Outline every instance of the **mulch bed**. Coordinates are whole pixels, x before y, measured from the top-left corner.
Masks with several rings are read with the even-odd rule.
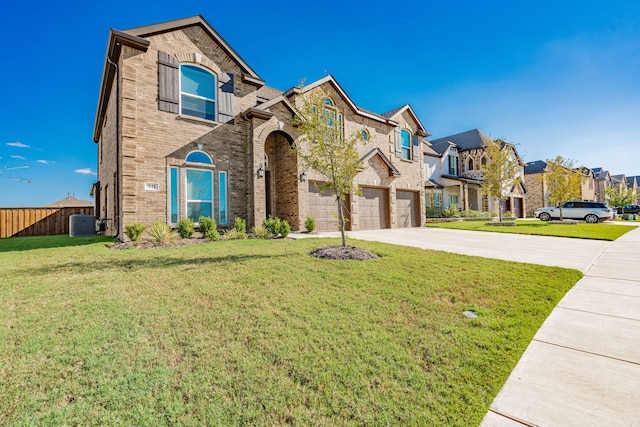
[[[348,260],[370,260],[379,258],[379,256],[369,251],[348,245],[347,247],[326,245],[327,246],[318,247],[307,253],[311,256],[323,259]]]
[[[156,243],[148,241],[144,241],[137,245],[131,241],[112,244],[108,246],[112,249],[120,250],[131,249],[154,249],[171,248],[187,246],[204,243],[210,242],[210,239],[196,238],[188,238],[186,239],[177,239],[174,243],[166,244]]]

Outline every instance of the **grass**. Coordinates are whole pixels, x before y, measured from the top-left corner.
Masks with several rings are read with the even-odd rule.
[[[319,260],[305,255],[310,249],[336,240],[225,241],[171,249],[117,251],[106,248],[103,239],[71,237],[0,239],[0,425],[437,425],[458,426],[477,425],[541,323],[568,289],[582,276],[578,271],[476,258],[370,242],[356,243],[382,256],[377,260],[363,262]],[[474,310],[480,315],[473,320],[462,315],[464,310]]]
[[[517,220],[515,227],[505,227],[486,225],[486,221],[468,221],[433,223],[427,223],[426,226],[431,227],[466,230],[495,232],[562,237],[613,241],[628,232],[636,228],[636,226],[631,226],[601,223],[595,224],[589,224],[582,222],[575,225],[551,224],[542,221],[534,220]]]

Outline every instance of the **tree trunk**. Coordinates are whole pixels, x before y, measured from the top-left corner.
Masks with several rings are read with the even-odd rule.
[[[337,197],[338,205],[339,224],[340,228],[342,241],[342,245],[343,247],[347,247],[346,241],[345,228],[345,222],[343,210],[343,202],[342,195],[338,195]]]
[[[499,218],[499,222],[502,222],[502,200],[500,199],[498,199],[498,204]]]
[[[561,222],[563,221],[562,204],[562,202],[559,206],[559,218]]]

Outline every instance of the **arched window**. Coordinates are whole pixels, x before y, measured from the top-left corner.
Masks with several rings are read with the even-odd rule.
[[[411,152],[411,135],[409,131],[405,129],[403,129],[402,128],[400,138],[401,136],[401,146],[402,154],[401,158],[405,159],[410,160],[412,159]]]
[[[207,154],[201,151],[193,151],[186,156],[186,162],[191,163],[199,163],[203,164],[212,165],[213,163],[211,157]]]
[[[187,167],[186,172],[186,186],[187,216],[194,220],[194,222],[198,223],[201,216],[213,218],[213,171],[209,168],[205,169],[199,168]],[[201,151],[193,151],[187,155],[186,160],[187,164],[213,165],[212,157]]]
[[[336,130],[337,135],[339,139],[342,139],[343,127],[343,115],[339,112],[334,103],[329,97],[325,97],[324,102],[325,106],[323,112],[324,119],[327,125],[328,126]]]
[[[187,115],[213,121],[216,121],[216,75],[202,67],[192,64],[182,64],[180,67],[180,110],[181,114]]]
[[[486,168],[489,162],[489,160],[487,156],[485,155],[483,155],[481,159],[481,168]]]
[[[474,170],[475,168],[475,166],[473,158],[469,157],[467,160],[466,169],[468,171]]]

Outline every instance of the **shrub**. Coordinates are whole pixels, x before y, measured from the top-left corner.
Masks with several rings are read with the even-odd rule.
[[[175,242],[178,237],[178,233],[172,230],[168,224],[158,221],[154,221],[152,225],[147,231],[150,237],[152,242],[156,243],[165,244],[169,244]]]
[[[237,232],[241,233],[246,234],[246,223],[244,219],[236,217],[234,220],[234,228]]]
[[[442,217],[447,218],[458,218],[461,216],[461,212],[457,205],[451,205],[443,210],[442,211]]]
[[[460,212],[461,217],[466,218],[491,218],[493,215],[489,212],[485,212],[473,210],[464,210]]]
[[[253,238],[260,239],[267,239],[269,236],[269,232],[264,226],[260,225],[256,226],[254,226],[251,231],[252,235]]]
[[[279,218],[269,217],[263,221],[263,226],[266,228],[270,235],[276,236],[280,233],[281,221]]]
[[[125,226],[125,233],[128,238],[138,245],[146,228],[145,224],[137,223]]]
[[[247,236],[246,232],[241,232],[234,228],[233,228],[224,233],[222,237],[222,240],[242,240],[247,238]]]
[[[309,232],[310,233],[314,231],[316,227],[316,222],[315,218],[308,216],[307,216],[305,220],[305,227],[308,233]]]
[[[289,223],[285,220],[280,222],[279,233],[283,238],[286,238],[290,232],[291,230]]]
[[[215,220],[209,217],[199,216],[199,230],[203,235],[203,237],[212,240],[218,240],[220,237],[219,233],[217,230],[217,225]]]
[[[188,238],[192,237],[195,231],[194,223],[191,218],[187,217],[180,220],[176,229],[179,235],[183,238]]]

